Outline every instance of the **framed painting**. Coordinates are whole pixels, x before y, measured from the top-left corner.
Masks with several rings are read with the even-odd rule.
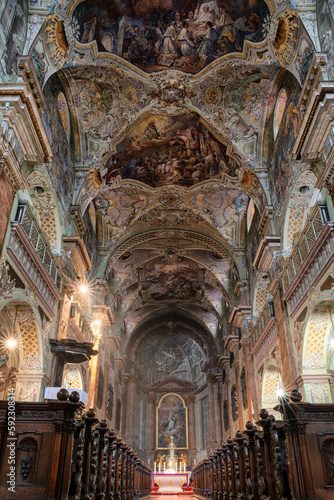
[[[163,396],[162,396],[156,409],[156,449],[167,449],[171,441],[172,436],[177,449],[188,449],[188,418],[187,407],[182,397],[174,393],[169,393]]]

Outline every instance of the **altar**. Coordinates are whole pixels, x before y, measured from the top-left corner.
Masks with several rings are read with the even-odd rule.
[[[191,471],[187,471],[182,473],[167,473],[169,472],[161,473],[152,473],[152,489],[155,482],[159,487],[158,493],[178,493],[183,491],[181,486],[185,485],[189,486],[189,482],[191,474]]]
[[[178,461],[175,455],[175,446],[173,438],[172,436],[168,447],[169,451],[169,455],[166,460],[166,462],[168,467],[166,471],[166,464],[164,464],[164,470],[161,472],[161,465],[159,465],[159,471],[156,470],[157,465],[155,461],[154,466],[154,471],[152,474],[152,488],[153,490],[155,482],[159,487],[158,493],[181,493],[183,485],[189,486],[189,480],[191,475],[191,471],[186,471],[186,466],[184,462],[183,467],[179,464],[179,471],[177,463]]]

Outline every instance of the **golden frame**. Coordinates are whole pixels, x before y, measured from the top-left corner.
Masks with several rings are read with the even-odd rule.
[[[181,400],[183,405],[183,407],[185,410],[186,432],[186,447],[177,447],[174,449],[179,450],[189,450],[188,435],[188,408],[184,400],[180,395],[176,393],[170,392],[171,393],[167,393],[160,397],[158,404],[156,407],[156,420],[155,424],[156,428],[156,450],[168,450],[168,447],[159,447],[159,434],[158,430],[159,430],[158,424],[159,410],[162,402],[165,397],[170,396],[175,396]]]

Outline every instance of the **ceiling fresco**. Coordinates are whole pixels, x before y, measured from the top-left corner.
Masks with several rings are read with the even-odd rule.
[[[116,54],[149,73],[170,68],[177,68],[188,73],[196,73],[215,60],[230,53],[241,52],[245,43],[259,43],[266,37],[265,22],[269,16],[269,9],[263,0],[241,0],[237,1],[215,0],[206,2],[201,0],[182,0],[177,3],[171,0],[157,0],[153,2],[142,0],[125,2],[100,0],[87,0],[78,5],[73,12],[72,23],[76,28],[75,33],[77,41],[81,44],[96,42],[99,52],[107,52]]]
[[[293,173],[292,150],[302,118],[298,109],[299,84],[305,79],[314,50],[313,44],[292,3],[272,0],[54,0],[41,18],[37,29],[29,20],[28,33],[34,33],[29,42],[29,52],[50,108],[43,118],[56,153],[49,168],[59,193],[65,193],[71,203],[80,207],[96,245],[93,262],[95,275],[107,281],[110,290],[109,301],[115,316],[115,331],[127,342],[142,324],[156,323],[163,314],[195,319],[219,346],[220,333],[227,330],[227,318],[237,301],[236,285],[247,278],[247,256],[257,248],[248,248],[247,210],[251,207],[257,228],[264,207],[275,205],[275,218],[279,222]],[[151,381],[167,376],[172,364],[175,376],[183,376],[183,363],[197,367],[191,378],[197,383],[201,376],[202,353],[196,363],[189,353],[196,348],[178,332],[169,345],[157,345],[157,355],[145,377]],[[330,19],[325,23],[329,1],[318,1],[324,20],[324,28],[320,31],[324,47]],[[175,351],[177,343],[182,351]]]
[[[126,179],[134,179],[155,187],[168,184],[175,184],[187,186],[191,186],[202,181],[214,178],[225,173],[231,176],[235,176],[236,162],[227,156],[225,147],[217,141],[213,135],[199,121],[197,115],[189,113],[185,115],[171,116],[148,116],[118,145],[116,154],[110,157],[106,165],[105,181],[107,185],[119,175]]]

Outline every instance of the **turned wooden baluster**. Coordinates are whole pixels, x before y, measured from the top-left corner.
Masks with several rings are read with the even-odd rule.
[[[269,414],[266,409],[262,409],[260,413],[260,419],[258,423],[263,429],[263,436],[265,456],[266,477],[267,481],[268,495],[270,499],[281,498],[279,494],[279,490],[280,490],[275,472],[279,466],[278,461],[278,456],[275,449],[275,424],[272,419],[271,420]],[[276,435],[277,438],[277,432]]]
[[[122,451],[121,448],[123,444],[122,438],[118,436],[116,439],[116,444],[115,442],[116,447],[115,460],[115,474],[114,499],[116,500],[120,500],[121,496],[121,476],[122,466],[121,455]]]
[[[86,430],[86,420],[82,418],[76,422],[76,426],[74,432],[74,441],[72,457],[72,470],[71,481],[68,495],[69,499],[78,498],[80,495],[82,484],[83,461],[84,459],[85,434]]]
[[[91,462],[92,454],[92,450],[93,432],[92,427],[99,421],[95,416],[95,412],[92,408],[89,409],[84,417],[86,426],[85,439],[84,445],[83,460],[82,483],[81,491],[80,500],[89,500],[91,497],[89,489],[90,489]]]
[[[114,430],[110,430],[108,434],[108,452],[107,469],[106,492],[106,500],[112,500],[114,496],[115,487],[116,465],[116,438]]]
[[[120,484],[121,500],[126,500],[126,484],[127,464],[127,453],[128,447],[127,445],[124,441],[121,447],[121,467],[120,480]]]
[[[222,456],[222,451],[220,447],[216,452],[217,456],[217,487],[218,491],[217,500],[222,500],[223,496],[223,475]]]
[[[245,439],[243,434],[241,431],[237,431],[235,439],[237,456],[238,462],[238,499],[248,499],[247,478],[245,458],[245,450],[246,448],[245,443]]]
[[[107,420],[102,420],[97,428],[99,442],[97,462],[97,466],[96,489],[95,498],[100,500],[105,498],[105,492],[106,474],[107,462],[108,444],[106,439],[106,435],[108,431],[107,424]]]
[[[228,438],[226,448],[227,446],[227,455],[229,471],[230,494],[229,497],[231,499],[237,498],[237,490],[236,477],[237,473],[236,472],[234,456],[234,442],[232,438]]]
[[[249,461],[250,463],[250,473],[251,495],[252,500],[259,500],[261,495],[261,488],[259,478],[260,474],[259,467],[259,459],[258,455],[259,451],[257,431],[256,427],[249,420],[246,425],[246,430],[244,431],[248,438]]]
[[[218,449],[214,451],[215,469],[215,483],[214,500],[219,500],[220,488],[220,466],[219,451]]]
[[[210,466],[209,468],[210,472],[210,477],[209,490],[211,498],[215,497],[214,496],[215,488],[215,467],[214,454],[211,454],[209,458]]]
[[[227,446],[225,442],[221,448],[222,452],[222,456],[223,474],[223,500],[228,500],[229,498],[230,487],[229,486],[229,472],[228,463],[227,450]]]

